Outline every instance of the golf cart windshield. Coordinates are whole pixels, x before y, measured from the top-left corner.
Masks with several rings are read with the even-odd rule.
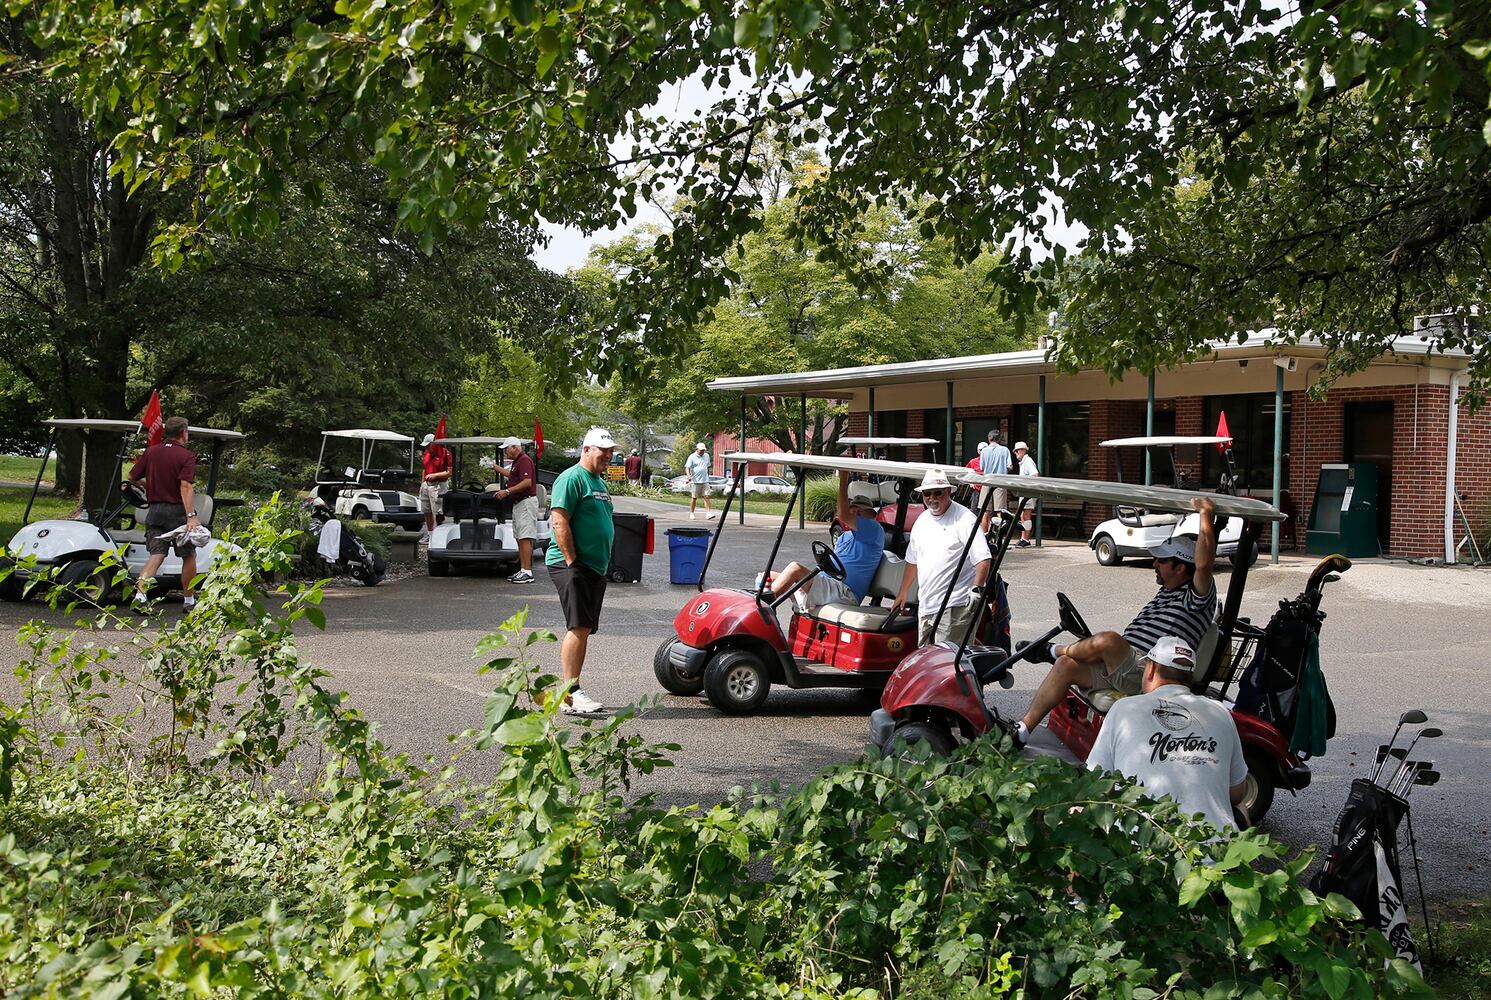
[[[468,436],[439,438],[435,439],[432,444],[455,449],[453,485],[464,484],[465,488],[480,491],[484,484],[462,479],[464,449],[468,446],[479,450],[489,448],[493,449],[494,469],[502,464],[501,445],[510,438],[506,436]],[[535,443],[532,439],[516,438],[520,445],[526,450]]]
[[[382,429],[353,428],[348,429],[324,431],[315,479],[318,484],[329,482],[340,483],[356,479],[369,469],[373,451],[378,443],[383,442],[405,446],[408,450],[408,471],[411,475],[414,470],[414,438]],[[347,439],[359,442],[360,464],[354,471],[355,476],[334,476],[322,479],[321,470],[325,460],[328,439]]]

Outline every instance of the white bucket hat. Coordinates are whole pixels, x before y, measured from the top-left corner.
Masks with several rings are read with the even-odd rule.
[[[582,447],[594,447],[604,449],[612,449],[616,448],[616,443],[610,431],[604,428],[592,427],[585,436],[582,443]]]
[[[696,451],[706,451],[707,449],[705,443],[701,441],[696,444]]]
[[[1012,450],[1018,451],[1023,450],[1028,451],[1028,445],[1022,441],[1017,441],[1014,445]]]
[[[918,489],[924,491],[930,489],[952,489],[951,484],[948,480],[945,473],[937,469],[932,469],[926,473]]]

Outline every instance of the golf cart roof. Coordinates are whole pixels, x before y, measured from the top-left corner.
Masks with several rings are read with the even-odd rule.
[[[466,437],[459,437],[437,438],[433,443],[437,445],[498,445],[507,440],[507,436],[496,437],[492,436],[470,436]],[[534,443],[531,439],[518,438],[520,445],[530,445]]]
[[[1212,500],[1217,514],[1264,522],[1283,521],[1286,516],[1266,502],[1252,498],[1162,487],[1102,481],[999,475],[983,475],[964,468],[958,478],[966,483],[1007,489],[1011,495],[1049,501],[1089,501],[1109,505],[1133,506],[1154,513],[1190,513],[1193,498],[1202,497]]]
[[[139,420],[126,420],[83,418],[53,418],[43,421],[44,426],[61,429],[66,428],[86,430],[102,430],[130,434],[140,432],[143,428]],[[188,432],[191,436],[232,440],[244,439],[244,435],[237,431],[194,426],[189,426]]]
[[[1234,440],[1230,437],[1204,436],[1157,436],[1147,437],[1141,436],[1106,440],[1100,443],[1103,448],[1155,446],[1164,447],[1187,445],[1206,445],[1229,444]]]
[[[412,443],[414,438],[386,430],[355,428],[353,429],[334,430],[322,431],[323,437],[331,437],[355,439],[367,441],[386,441],[406,443]]]
[[[914,446],[940,443],[935,439],[928,438],[884,437],[858,436],[856,437],[840,437],[837,444],[848,445],[879,446],[891,447],[900,446]]]
[[[950,466],[937,463],[906,462],[841,456],[808,455],[786,452],[760,453],[732,452],[724,456],[725,463],[771,464],[835,472],[844,471],[871,475],[921,480],[929,470],[941,470],[950,478],[960,471],[968,471],[962,466]]]

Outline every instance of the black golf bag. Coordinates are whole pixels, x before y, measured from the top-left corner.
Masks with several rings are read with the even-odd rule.
[[[1365,923],[1382,931],[1399,956],[1419,967],[1419,955],[1407,920],[1401,881],[1397,831],[1409,809],[1407,802],[1367,779],[1353,780],[1347,800],[1335,823],[1333,840],[1324,868],[1311,879],[1311,889],[1319,894],[1335,892],[1351,900],[1361,910]]]
[[[320,555],[319,546],[322,533],[327,524],[337,520],[326,503],[318,498],[312,498],[305,503],[311,514],[307,532],[311,550],[333,574],[350,576],[367,586],[376,586],[386,575],[386,563],[383,558],[370,551],[358,537],[344,525],[341,526],[337,560],[333,562]]]

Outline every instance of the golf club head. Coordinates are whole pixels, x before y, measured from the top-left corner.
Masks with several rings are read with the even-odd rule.
[[[1432,739],[1441,737],[1444,733],[1441,729],[1434,727],[1429,727],[1422,730],[1417,734],[1416,738],[1427,738]]]
[[[1420,785],[1432,785],[1437,784],[1440,778],[1440,772],[1426,769],[1418,772],[1415,777],[1413,784]]]
[[[1421,724],[1428,721],[1426,714],[1422,710],[1416,709],[1411,709],[1403,713],[1400,717],[1399,725],[1412,724]]]

